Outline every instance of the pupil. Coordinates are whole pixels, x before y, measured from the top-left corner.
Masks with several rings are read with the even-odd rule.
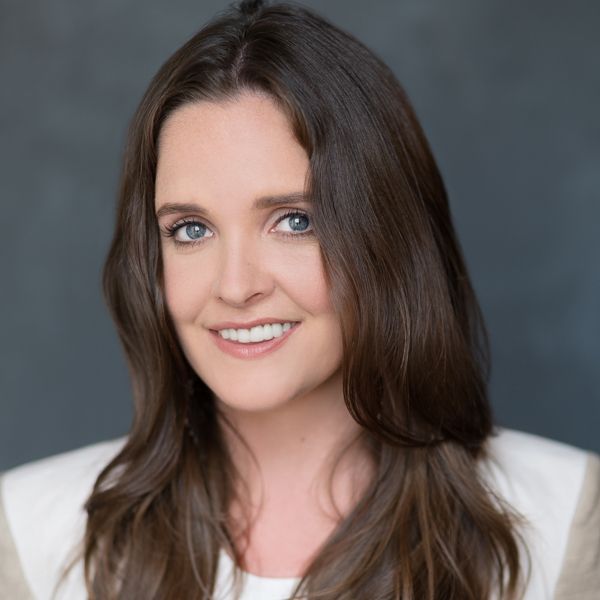
[[[292,222],[293,223],[292,228],[294,228],[294,226],[298,224],[298,221],[302,221],[303,219],[306,223],[308,220],[307,217],[304,215],[295,215],[297,216],[290,217],[290,218]],[[307,226],[307,222],[306,224],[305,227]]]
[[[190,224],[186,226],[186,233],[189,237],[193,239],[197,239],[201,237],[202,230],[202,226],[198,224]]]

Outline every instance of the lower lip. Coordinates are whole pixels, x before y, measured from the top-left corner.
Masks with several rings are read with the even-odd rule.
[[[242,343],[224,339],[215,330],[209,330],[214,339],[217,346],[224,352],[237,358],[248,359],[257,358],[273,352],[283,345],[297,329],[300,323],[296,323],[278,338],[274,338],[260,342],[252,343]]]

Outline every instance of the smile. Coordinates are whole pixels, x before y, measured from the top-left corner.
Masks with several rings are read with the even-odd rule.
[[[294,323],[279,336],[268,340],[254,342],[250,341],[235,341],[232,339],[225,339],[216,331],[210,329],[210,333],[218,348],[224,352],[237,358],[250,359],[261,357],[278,349],[285,343],[298,328],[301,323]]]

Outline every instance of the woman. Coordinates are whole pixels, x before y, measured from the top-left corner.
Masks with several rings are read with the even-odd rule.
[[[245,1],[213,20],[169,59],[154,78],[133,119],[124,162],[115,236],[104,270],[104,291],[127,355],[133,384],[135,416],[128,438],[104,442],[12,470],[2,476],[0,597],[14,598],[124,598],[371,599],[594,598],[600,585],[600,460],[598,455],[531,435],[494,428],[487,396],[487,345],[483,323],[452,226],[444,186],[427,143],[403,91],[390,70],[362,44],[302,6]]]

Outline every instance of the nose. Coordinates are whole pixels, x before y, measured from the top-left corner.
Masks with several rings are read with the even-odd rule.
[[[234,307],[244,307],[256,300],[268,295],[272,290],[274,283],[272,273],[269,272],[268,263],[262,253],[260,242],[237,237],[222,243],[219,252],[219,259],[213,289],[214,296]]]

